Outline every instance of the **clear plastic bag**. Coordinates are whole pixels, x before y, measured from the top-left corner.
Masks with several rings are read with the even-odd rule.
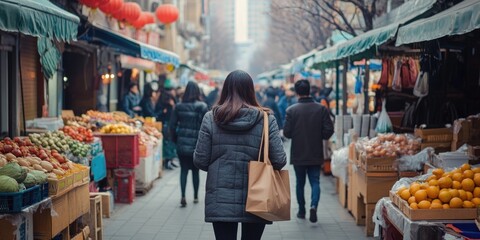
[[[396,160],[397,169],[400,171],[417,171],[422,170],[425,163],[427,163],[434,153],[435,151],[433,148],[429,147],[423,150],[415,155],[405,155],[400,158]]]
[[[331,166],[332,175],[342,179],[343,182],[348,183],[347,174],[348,161],[349,153],[349,148],[347,147],[343,147],[333,152]]]
[[[418,74],[416,82],[413,90],[413,94],[418,97],[424,97],[428,95],[429,91],[429,76],[428,72],[420,72],[420,74]]]
[[[384,100],[382,104],[382,110],[379,116],[379,117],[375,131],[378,133],[385,133],[392,132],[393,128],[392,123],[390,119],[386,110],[386,100]]]

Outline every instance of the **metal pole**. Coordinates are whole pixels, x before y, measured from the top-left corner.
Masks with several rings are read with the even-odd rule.
[[[369,60],[366,60],[365,70],[364,85],[364,114],[368,114],[369,112],[369,89],[370,73]]]
[[[348,59],[345,59],[343,63],[343,69],[342,76],[343,74],[342,83],[342,100],[343,98],[342,111],[345,116],[347,113],[347,108],[348,94],[347,87],[348,89],[347,82],[348,63]]]
[[[339,106],[340,97],[339,99],[340,92],[339,87],[340,89],[340,77],[339,62],[337,61],[335,62],[336,68],[336,115],[339,115],[340,111],[339,108],[340,104]]]

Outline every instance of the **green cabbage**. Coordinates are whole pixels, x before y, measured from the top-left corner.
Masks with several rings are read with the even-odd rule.
[[[3,175],[1,176],[0,177],[0,192],[6,193],[9,192],[18,192],[19,190],[19,185],[16,180],[8,176]]]
[[[4,167],[0,168],[0,175],[3,175],[8,176],[16,180],[18,184],[19,183],[22,183],[25,179],[27,176],[27,171],[21,167],[18,163],[13,162],[5,165]]]

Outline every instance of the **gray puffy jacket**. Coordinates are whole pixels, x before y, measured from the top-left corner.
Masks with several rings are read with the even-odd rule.
[[[225,125],[219,125],[214,122],[212,111],[208,112],[203,120],[194,154],[194,164],[200,169],[208,172],[206,186],[205,209],[205,222],[238,222],[271,223],[245,211],[248,183],[248,162],[258,158],[260,144],[263,128],[263,115],[259,110],[250,108],[242,108],[236,119]],[[286,165],[286,156],[275,118],[269,114],[269,129],[270,139],[269,156],[274,169],[280,169]]]

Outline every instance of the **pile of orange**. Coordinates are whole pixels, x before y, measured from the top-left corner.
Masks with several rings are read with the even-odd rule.
[[[464,164],[460,167],[450,172],[444,172],[444,170],[439,168],[433,170],[432,175],[428,177],[426,181],[422,183],[418,182],[414,182],[408,187],[402,187],[397,190],[397,194],[403,199],[409,203],[412,209],[437,209],[460,208],[472,208],[480,206],[480,168],[473,168],[473,170],[469,164]]]

